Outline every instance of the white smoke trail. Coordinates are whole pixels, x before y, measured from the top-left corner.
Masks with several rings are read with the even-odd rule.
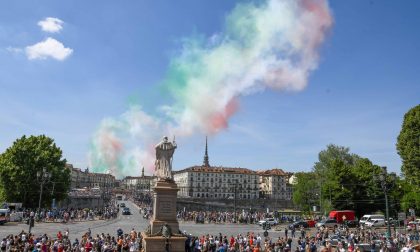
[[[112,121],[112,124],[121,124],[125,126],[109,127],[109,122],[103,122],[94,141],[91,157],[93,167],[103,164],[116,168],[124,174],[132,168],[115,165],[114,157],[121,161],[136,157],[138,162],[146,166],[152,166],[154,157],[152,143],[158,142],[160,137],[148,129],[153,128],[157,134],[175,134],[186,137],[196,132],[216,133],[228,126],[229,119],[236,111],[241,97],[266,88],[297,91],[302,90],[307,84],[309,74],[317,68],[319,59],[318,48],[325,39],[325,35],[332,24],[333,20],[326,0],[270,0],[258,5],[253,3],[239,4],[227,17],[224,31],[205,40],[195,37],[186,38],[182,48],[176,57],[172,58],[164,83],[175,100],[174,104],[161,106],[166,116],[158,117],[148,116],[138,108],[129,112],[131,120],[127,120],[127,115]],[[118,136],[124,151],[117,148],[101,146],[115,143],[102,135],[108,136],[123,135],[134,137],[142,142],[134,148],[129,146],[125,137]],[[171,123],[161,124],[163,120]],[[125,166],[128,162],[122,162]]]

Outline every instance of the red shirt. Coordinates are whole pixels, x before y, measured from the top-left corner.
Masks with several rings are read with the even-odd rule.
[[[85,248],[87,252],[90,252],[92,249],[92,244],[90,242],[86,242]]]
[[[230,246],[233,246],[235,241],[234,237],[231,237],[230,240]]]

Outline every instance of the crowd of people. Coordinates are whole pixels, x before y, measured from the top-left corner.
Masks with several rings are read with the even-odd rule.
[[[341,252],[378,251],[382,252],[391,251],[413,252],[420,251],[420,248],[412,233],[394,233],[392,237],[387,240],[384,234],[374,230],[339,228],[335,229],[322,228],[311,230],[300,229],[292,234],[286,227],[283,232],[277,233],[275,238],[264,234],[249,232],[233,236],[220,233],[216,235],[209,234],[196,236],[183,232],[186,238],[185,245],[185,252],[314,252],[318,251],[327,252]],[[59,231],[56,235],[52,236],[45,234],[37,236],[23,231],[16,235],[10,235],[0,240],[0,252],[13,252],[17,251],[30,252],[109,252],[142,251],[143,238],[140,232],[133,229],[126,233],[119,227],[114,234],[107,234],[103,233],[93,235],[90,229],[81,237],[72,237],[67,229],[63,232]],[[161,252],[165,252],[164,247]]]
[[[55,236],[49,236],[46,234],[38,236],[24,232],[24,231],[17,235],[10,235],[0,241],[0,251],[3,252],[100,252],[141,251],[141,243],[142,239],[141,234],[133,229],[128,233],[124,233],[122,229],[118,229],[115,234],[105,234],[103,233],[93,236],[89,228],[86,233],[80,238],[75,238],[72,242],[68,229],[64,232],[59,231]]]
[[[280,232],[267,232],[261,228],[261,233],[245,232],[236,235],[220,234],[191,235],[184,231],[185,241],[185,252],[311,252],[320,251],[325,252],[396,251],[409,252],[420,251],[418,232],[401,232],[395,229],[391,238],[387,239],[383,230],[353,228],[349,229],[346,225],[330,228],[306,229],[302,226],[295,228],[281,225],[275,230]],[[68,228],[64,232],[60,231],[55,235],[36,235],[22,231],[21,233],[0,239],[0,252],[13,252],[17,251],[30,252],[107,252],[142,251],[143,238],[140,232],[133,229],[126,233],[119,227],[114,234],[108,234],[102,233],[93,235],[89,228],[80,238],[70,234]],[[254,224],[261,220],[273,216],[265,212],[251,211],[230,212],[226,211],[197,211],[189,212],[184,210],[176,213],[179,221],[192,221],[206,223],[230,223],[237,222],[247,224]],[[117,217],[119,211],[118,204],[112,202],[109,207],[90,209],[77,209],[43,210],[36,214],[40,221],[67,221],[86,220],[100,218],[108,219]],[[137,203],[142,207],[140,212],[146,214],[151,213],[150,203],[141,201]],[[294,216],[290,217],[277,218],[278,222],[289,222],[300,218]],[[25,215],[31,215],[30,210],[24,212]],[[162,247],[162,252],[167,251]]]
[[[77,209],[75,208],[53,209],[42,209],[39,211],[28,209],[22,210],[22,219],[27,219],[33,216],[36,222],[62,222],[66,223],[69,222],[82,221],[103,219],[107,220],[111,219],[116,218],[118,213],[119,209],[114,203],[109,203],[111,204],[106,206],[95,208],[81,208]]]
[[[272,217],[265,212],[260,212],[256,211],[252,212],[244,211],[239,212],[227,211],[182,211],[177,211],[177,217],[179,221],[193,221],[197,223],[238,223],[236,222],[247,224],[255,224],[264,219],[265,218]]]
[[[230,237],[220,234],[215,236],[211,235],[197,236],[188,236],[185,251],[188,252],[291,252],[314,252],[318,251],[327,252],[341,252],[378,251],[382,252],[391,251],[396,251],[409,252],[420,251],[420,247],[410,234],[397,233],[396,236],[388,240],[384,235],[376,232],[357,230],[350,231],[346,230],[340,232],[334,233],[334,231],[322,230],[318,230],[311,235],[298,236],[295,240],[285,229],[285,235],[281,235],[277,238],[263,237],[259,234],[249,233],[245,235],[240,234]],[[339,236],[342,240],[336,238]]]

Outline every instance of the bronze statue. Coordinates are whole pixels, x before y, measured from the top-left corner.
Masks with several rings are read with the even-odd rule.
[[[172,234],[171,228],[166,222],[162,227],[162,236],[168,239],[169,238],[170,238]]]

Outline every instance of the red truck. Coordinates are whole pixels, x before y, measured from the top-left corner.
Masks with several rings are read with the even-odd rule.
[[[334,210],[329,213],[329,219],[333,219],[337,220],[337,222],[341,224],[342,223],[345,221],[354,221],[355,219],[355,212],[352,210]]]

